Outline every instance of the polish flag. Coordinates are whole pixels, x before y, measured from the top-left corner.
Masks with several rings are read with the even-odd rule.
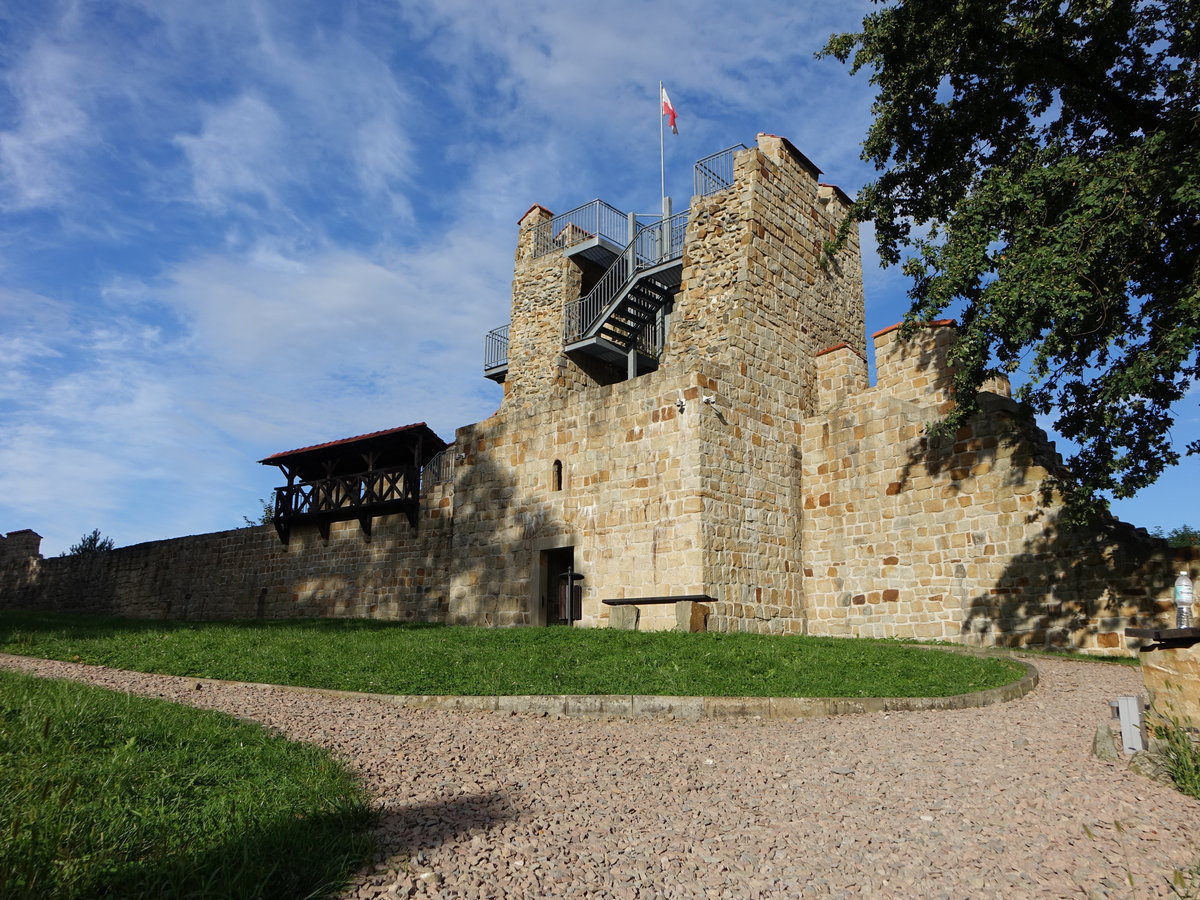
[[[662,115],[667,116],[672,133],[677,135],[679,132],[676,123],[677,113],[664,87],[660,86],[662,109]]]

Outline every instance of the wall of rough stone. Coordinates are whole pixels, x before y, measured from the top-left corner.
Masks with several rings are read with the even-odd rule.
[[[831,267],[821,265],[822,246],[847,211],[845,197],[818,182],[819,170],[783,138],[760,134],[757,146],[736,156],[733,187],[700,203],[692,222],[695,236],[687,257],[685,306],[694,304],[719,313],[718,339],[710,343],[708,386],[713,402],[705,411],[702,459],[706,593],[714,598],[709,629],[798,633],[806,628],[797,521],[792,511],[799,505],[798,436],[801,423],[814,406],[817,376],[816,354],[822,347],[841,342],[862,349],[862,285],[857,243],[852,240]]]
[[[862,348],[862,289],[857,243],[852,241],[832,269],[820,266],[821,246],[845,214],[845,197],[817,181],[818,171],[785,140],[763,134],[757,147],[736,154],[733,187],[707,198],[692,198],[681,280],[659,371],[616,383],[562,355],[563,307],[578,298],[589,273],[563,255],[532,256],[531,230],[552,216],[536,205],[523,217],[516,258],[506,395],[496,416],[457,432],[456,446],[466,457],[457,472],[451,621],[533,625],[545,620],[539,563],[543,550],[574,546],[576,568],[583,573],[583,624],[606,624],[611,611],[602,600],[697,595],[713,597],[709,627],[722,630],[803,631],[802,585],[793,508],[799,503],[797,448],[799,423],[813,404],[816,350],[835,341]],[[639,605],[640,628],[675,627],[673,605]],[[555,459],[563,465],[564,489],[556,493],[550,484]]]
[[[161,619],[211,619],[339,616],[437,622],[447,618],[449,549],[452,532],[452,486],[448,483],[426,487],[416,531],[404,515],[375,518],[369,540],[364,538],[356,522],[332,523],[328,542],[311,527],[293,528],[289,544],[283,546],[270,525],[144,543],[93,554],[42,559],[37,553],[39,541],[25,539],[31,532],[18,533],[20,548],[12,547],[13,534],[0,545],[0,608],[38,609]]]
[[[564,298],[578,299],[582,285],[582,272],[579,266],[560,252],[534,257],[534,234],[537,227],[552,218],[552,213],[539,206],[533,206],[521,220],[515,259],[508,355],[508,367],[502,411],[507,416],[534,414],[565,391],[589,381],[562,352],[563,316]]]
[[[801,538],[810,634],[940,639],[984,645],[1073,646],[1101,653],[1125,652],[1124,627],[1167,623],[1173,608],[1170,599],[1175,569],[1195,558],[1121,522],[1082,534],[1059,527],[1059,499],[1042,495],[1043,480],[1060,464],[1046,436],[998,384],[998,392],[982,394],[983,412],[951,438],[932,442],[925,437],[925,424],[936,421],[951,402],[945,356],[956,335],[951,323],[938,323],[905,342],[895,328],[875,335],[878,382],[874,388],[845,396],[839,405],[807,420],[803,426]],[[828,356],[850,355],[845,347]]]
[[[694,594],[702,591],[698,490],[699,476],[693,433],[698,426],[699,388],[688,375],[655,372],[630,381],[557,394],[544,408],[511,420],[502,413],[457,432],[455,446],[466,455],[456,468],[456,502],[450,621],[500,625],[544,623],[546,613],[539,573],[542,551],[573,546],[576,571],[583,573],[583,625],[606,625],[611,610],[601,600],[656,595]],[[645,607],[642,628],[674,626],[674,608]],[[553,490],[554,461],[562,464],[562,490]],[[675,404],[680,396],[687,397],[682,415]]]

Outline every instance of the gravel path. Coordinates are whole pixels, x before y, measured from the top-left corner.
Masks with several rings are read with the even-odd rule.
[[[370,698],[348,700],[294,691],[142,674],[5,656],[0,665],[220,709],[328,747],[360,772],[380,809],[383,855],[356,879],[349,898],[440,897],[738,898],[832,896],[911,897],[1169,897],[1172,870],[1195,864],[1200,853],[1200,802],[1089,755],[1095,725],[1108,716],[1107,699],[1142,692],[1139,673],[1126,667],[1037,659],[1041,686],[1022,700],[980,709],[882,714],[790,721],[601,720],[498,713],[399,709]]]

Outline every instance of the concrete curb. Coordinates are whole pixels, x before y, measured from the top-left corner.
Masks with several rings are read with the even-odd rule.
[[[641,695],[523,695],[501,696],[392,695],[281,685],[251,685],[344,698],[368,698],[405,708],[448,710],[467,710],[575,716],[657,717],[690,721],[705,719],[755,718],[781,720],[887,712],[961,709],[982,707],[1019,699],[1033,690],[1038,684],[1039,674],[1035,666],[1006,652],[977,651],[951,647],[922,647],[928,649],[982,656],[997,655],[1008,657],[1025,668],[1025,675],[1015,682],[987,690],[945,697],[844,698],[758,697],[701,697]],[[197,684],[245,684],[196,677]]]

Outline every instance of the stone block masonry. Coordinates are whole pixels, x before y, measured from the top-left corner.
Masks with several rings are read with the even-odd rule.
[[[98,553],[43,559],[37,554],[40,538],[28,531],[11,534],[0,545],[0,608],[53,610],[141,618],[199,620],[338,616],[413,621],[444,621],[447,614],[451,485],[434,485],[426,491],[417,530],[401,515],[378,519],[368,541],[355,522],[333,523],[328,542],[321,539],[314,528],[298,528],[284,546],[269,525],[145,543]]]
[[[1008,397],[1007,384],[981,396],[982,412],[955,435],[939,442],[926,437],[926,424],[936,421],[952,401],[946,355],[957,333],[951,322],[938,322],[903,342],[896,327],[874,335],[879,382],[871,389],[839,395],[841,401],[804,421],[801,447],[803,491],[801,542],[811,634],[937,639],[981,645],[1081,648],[1100,654],[1126,653],[1124,627],[1163,620],[1170,610],[1171,573],[1195,557],[1114,520],[1084,534],[1059,526],[1060,500],[1044,491],[1045,477],[1061,465],[1051,445],[1026,412]],[[854,355],[843,347],[825,355],[830,371]]]

